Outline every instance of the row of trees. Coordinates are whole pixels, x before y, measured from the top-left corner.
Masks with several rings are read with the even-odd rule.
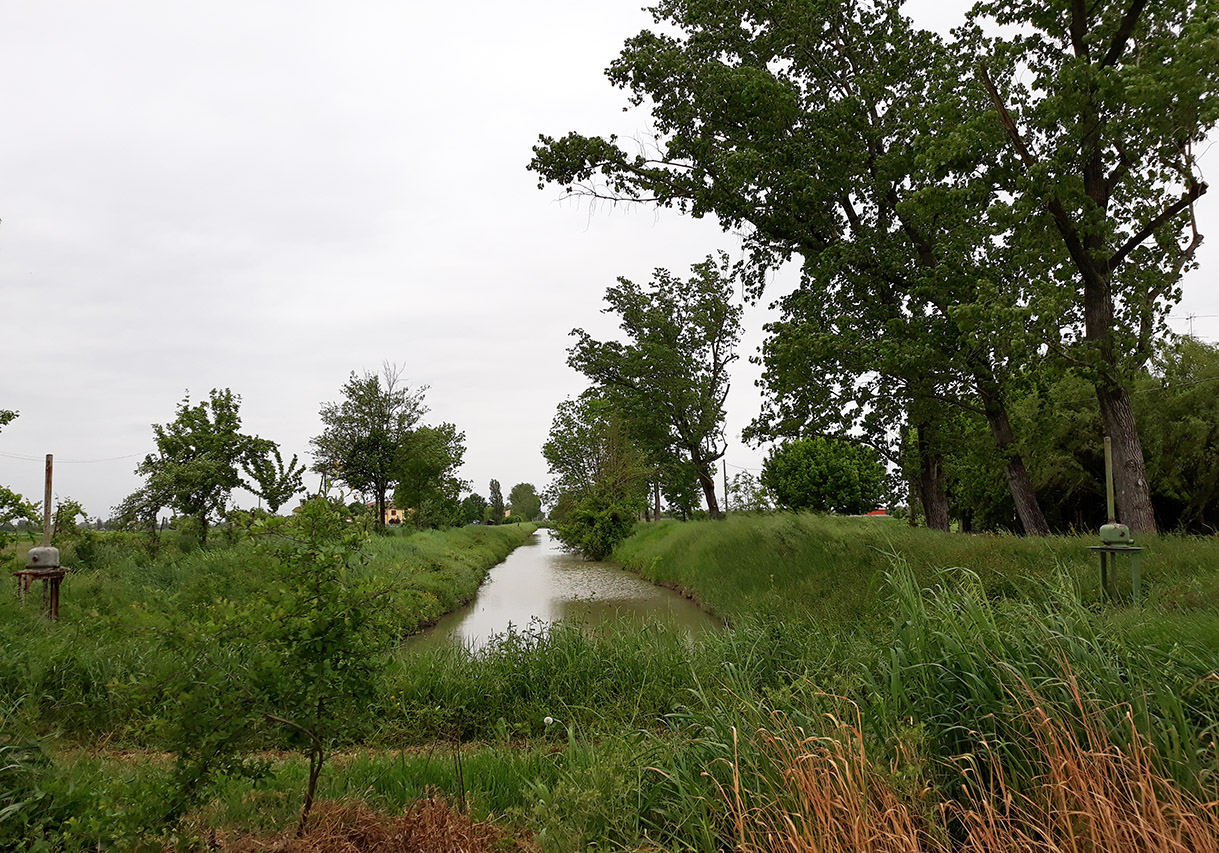
[[[389,501],[408,509],[415,527],[442,527],[465,523],[503,520],[505,505],[496,480],[491,481],[491,502],[475,494],[460,498],[470,485],[457,476],[465,451],[465,435],[452,424],[424,425],[426,386],[410,388],[397,365],[386,364],[380,373],[351,374],[341,390],[341,400],[321,405],[322,433],[311,440],[315,472],[321,474],[323,495],[334,485],[342,485],[371,504],[374,527],[383,531]],[[224,515],[237,488],[256,494],[272,514],[303,490],[304,467],[294,454],[286,464],[276,443],[242,431],[240,397],[225,389],[211,391],[207,400],[192,405],[188,395],[179,405],[171,423],[153,426],[156,452],[147,456],[136,470],[146,483],[116,508],[116,516],[126,525],[155,525],[157,515],[164,507],[196,520],[203,542],[211,524]],[[529,521],[540,515],[541,504],[531,484],[517,484],[511,495],[513,514]]]
[[[748,435],[758,440],[824,433],[856,436],[912,472],[914,491],[930,526],[949,527],[946,455],[962,437],[962,414],[981,422],[1020,526],[1031,535],[1050,531],[1028,442],[1013,411],[1034,389],[1068,375],[1088,386],[1100,429],[1113,440],[1119,514],[1137,532],[1157,528],[1135,396],[1200,241],[1193,207],[1207,191],[1194,152],[1219,117],[1219,11],[1207,0],[1087,4],[1066,0],[979,3],[949,40],[918,28],[902,14],[902,0],[795,0],[707,3],[700,0],[663,0],[652,10],[658,26],[629,39],[608,76],[651,110],[656,133],[654,149],[631,154],[611,136],[542,137],[530,168],[571,194],[672,207],[696,216],[715,215],[726,230],[744,234],[750,292],[760,296],[768,271],[795,257],[803,268],[801,287],[780,302],[783,318],[771,326],[762,358],[767,405]]]

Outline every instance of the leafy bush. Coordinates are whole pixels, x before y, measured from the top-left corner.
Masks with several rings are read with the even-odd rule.
[[[885,470],[875,451],[856,443],[841,439],[818,436],[786,442],[773,450],[765,461],[761,478],[762,484],[773,493],[778,503],[785,508],[795,510],[832,511],[851,514],[860,514],[875,509],[882,500],[885,477]]]
[[[602,560],[607,558],[618,544],[630,536],[636,522],[635,504],[616,500],[599,491],[595,491],[588,496],[575,500],[560,518],[554,518],[554,533],[567,548],[578,551],[591,560]]]

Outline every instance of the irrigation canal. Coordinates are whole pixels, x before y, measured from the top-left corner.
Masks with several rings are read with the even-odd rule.
[[[579,621],[590,626],[629,620],[638,623],[662,621],[693,636],[720,627],[720,623],[676,592],[654,585],[612,563],[585,561],[563,550],[547,528],[539,528],[527,543],[517,548],[501,563],[493,568],[472,603],[443,617],[433,628],[414,639],[411,643],[464,645],[477,651],[495,635],[515,630],[543,630],[559,621]]]

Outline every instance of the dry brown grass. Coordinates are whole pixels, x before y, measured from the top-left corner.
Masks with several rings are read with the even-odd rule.
[[[812,734],[779,724],[774,732],[759,731],[756,742],[781,771],[782,785],[764,798],[742,781],[739,761],[734,768],[734,789],[724,791],[737,832],[736,847],[742,853],[1060,853],[1219,853],[1219,803],[1203,801],[1157,771],[1152,748],[1127,719],[1126,733],[1134,732],[1130,746],[1119,749],[1099,715],[1082,715],[1070,726],[1054,719],[1035,700],[1023,711],[1028,728],[1024,749],[1036,751],[1045,772],[1018,790],[1008,779],[998,755],[983,744],[978,757],[961,763],[961,799],[927,804],[898,791],[887,768],[878,768],[867,754],[858,727],[827,716],[822,731]]]
[[[362,803],[321,802],[315,807],[305,834],[297,838],[293,827],[271,838],[240,837],[224,840],[219,848],[230,853],[381,853],[500,853],[504,851],[533,849],[526,839],[511,840],[488,822],[479,822],[452,808],[442,796],[434,795],[418,800],[401,816],[393,816],[374,811]]]

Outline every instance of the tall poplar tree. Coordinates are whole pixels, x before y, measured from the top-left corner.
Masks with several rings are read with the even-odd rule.
[[[1006,407],[1023,362],[1037,353],[1020,279],[1005,271],[1010,261],[986,214],[992,199],[986,183],[960,178],[988,169],[957,130],[984,118],[985,93],[959,99],[960,58],[933,34],[913,28],[896,0],[872,3],[793,0],[775,3],[668,0],[652,9],[664,32],[645,31],[629,41],[608,74],[640,104],[648,102],[658,136],[656,151],[629,156],[612,137],[542,137],[530,167],[573,193],[671,206],[698,216],[714,213],[726,230],[744,230],[757,294],[767,270],[795,256],[801,257],[808,303],[848,337],[839,342],[857,349],[814,368],[803,384],[825,387],[828,374],[850,367],[848,406],[865,418],[878,402],[865,377],[880,376],[885,395],[897,398],[912,425],[934,409],[926,401],[943,400],[980,409],[990,422],[1026,532],[1048,532],[1022,460]],[[927,517],[947,528],[946,503],[930,457],[925,488],[938,489]],[[823,428],[812,420],[801,431]]]
[[[1200,241],[1194,204],[1208,191],[1198,169],[1196,149],[1219,119],[1219,5],[1212,0],[1128,0],[1088,3],[1078,0],[980,2],[973,12],[978,24],[997,23],[1016,35],[988,40],[976,24],[964,36],[977,57],[974,88],[988,93],[1010,172],[1002,188],[1013,196],[1013,238],[1055,263],[1057,274],[1044,279],[1045,298],[1059,305],[1067,325],[1056,351],[1093,381],[1105,431],[1113,440],[1115,486],[1120,517],[1136,532],[1156,530],[1146,469],[1130,391],[1134,377],[1150,358],[1167,313],[1180,297],[1179,279],[1192,265]]]

